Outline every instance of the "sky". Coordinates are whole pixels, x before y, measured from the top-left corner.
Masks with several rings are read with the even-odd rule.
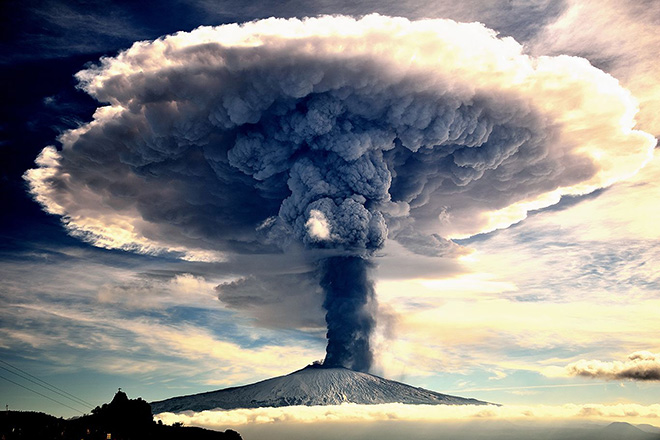
[[[658,201],[660,194],[660,158],[654,151],[660,132],[660,80],[654,60],[659,41],[660,5],[653,1],[450,1],[283,2],[273,5],[227,1],[106,2],[56,1],[3,2],[0,71],[3,85],[0,124],[1,183],[0,246],[0,405],[70,417],[110,400],[117,388],[150,401],[244,384],[288,373],[321,359],[441,392],[503,404],[505,409],[478,416],[497,419],[580,420],[613,420],[655,424],[660,385]],[[402,422],[475,418],[474,408],[446,413],[387,407],[376,410],[336,408],[333,414],[304,409],[221,413],[194,423],[258,431],[258,424],[380,420],[397,414]],[[340,282],[355,286],[349,314],[333,309]],[[83,400],[89,406],[46,391],[13,366]],[[20,387],[43,392],[66,406]]]

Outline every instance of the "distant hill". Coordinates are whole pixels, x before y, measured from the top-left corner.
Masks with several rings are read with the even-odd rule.
[[[618,440],[622,439],[629,440],[660,440],[660,434],[647,432],[628,423],[622,422],[615,422],[602,429],[600,433],[599,440]]]
[[[647,424],[649,430],[645,431],[625,422],[614,422],[604,427],[561,428],[543,433],[537,433],[534,438],[540,440],[660,440],[660,434],[649,432],[647,431],[653,429],[659,429]]]
[[[164,412],[199,411],[219,408],[224,409],[291,406],[296,405],[316,406],[321,405],[336,405],[348,402],[360,404],[402,403],[411,404],[486,405],[484,401],[447,395],[389,380],[373,375],[344,368],[327,368],[320,366],[313,365],[284,376],[280,376],[244,386],[228,388],[199,394],[177,397],[150,403],[155,414]]]
[[[114,440],[143,439],[175,440],[243,440],[237,432],[230,430],[219,432],[200,428],[177,426],[169,426],[154,422],[150,405],[142,399],[130,400],[124,392],[118,391],[111,403],[95,408],[90,415],[67,420],[36,412],[7,411],[0,414],[0,439],[9,440],[53,440],[57,439],[68,440],[105,440],[109,438]]]
[[[638,424],[634,426],[645,432],[657,434],[660,434],[660,428],[647,424]]]

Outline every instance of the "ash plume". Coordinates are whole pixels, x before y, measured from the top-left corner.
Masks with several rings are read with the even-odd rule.
[[[326,317],[328,342],[325,359],[323,363],[323,367],[344,367],[359,371],[369,371],[373,361],[373,355],[370,345],[370,337],[375,325],[374,313],[375,305],[375,293],[373,284],[368,277],[368,270],[369,264],[365,259],[358,257],[332,257],[321,262],[322,272],[320,283],[325,293],[325,298],[323,306],[327,311]]]
[[[530,58],[512,38],[501,39],[482,25],[440,20],[417,21],[372,15],[359,19],[338,16],[287,20],[274,19],[182,32],[150,42],[137,42],[129,49],[77,74],[81,88],[102,103],[91,122],[61,135],[62,148],[46,147],[37,159],[38,167],[24,174],[34,198],[50,213],[60,215],[69,232],[95,245],[150,254],[166,253],[194,261],[227,261],[239,255],[302,254],[311,268],[318,267],[317,280],[324,291],[328,339],[326,363],[368,371],[373,357],[368,340],[374,325],[375,291],[367,273],[376,252],[393,239],[410,251],[429,256],[452,256],[458,246],[448,239],[504,228],[525,218],[528,211],[555,204],[563,194],[585,194],[635,173],[651,156],[656,139],[634,129],[635,101],[613,78],[576,57]]]

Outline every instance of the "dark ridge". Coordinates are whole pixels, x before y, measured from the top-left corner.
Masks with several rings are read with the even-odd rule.
[[[232,430],[221,432],[195,427],[186,427],[179,425],[170,426],[154,422],[150,404],[140,398],[132,400],[121,390],[116,393],[111,403],[96,407],[91,414],[67,420],[38,412],[8,411],[0,413],[0,440],[48,440],[52,439],[73,440],[105,440],[109,438],[116,440],[143,439],[173,440],[177,439],[196,440],[242,440],[240,434]]]

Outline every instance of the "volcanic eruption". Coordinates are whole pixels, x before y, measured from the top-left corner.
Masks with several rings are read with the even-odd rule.
[[[462,24],[447,20],[411,20],[372,15],[359,19],[337,16],[296,20],[268,19],[244,24],[202,28],[140,43],[76,74],[82,88],[101,103],[92,121],[60,136],[61,148],[46,147],[37,159],[38,167],[25,173],[34,197],[48,212],[59,215],[70,233],[97,246],[150,254],[166,254],[192,261],[228,261],[237,255],[301,255],[324,294],[328,342],[324,365],[369,372],[375,355],[370,345],[377,305],[370,270],[387,240],[396,241],[411,252],[431,256],[459,255],[463,250],[448,238],[464,237],[508,226],[524,218],[528,211],[555,204],[563,194],[583,195],[635,172],[648,160],[656,140],[634,129],[635,102],[615,79],[576,57],[529,57],[519,44],[476,23]]]

